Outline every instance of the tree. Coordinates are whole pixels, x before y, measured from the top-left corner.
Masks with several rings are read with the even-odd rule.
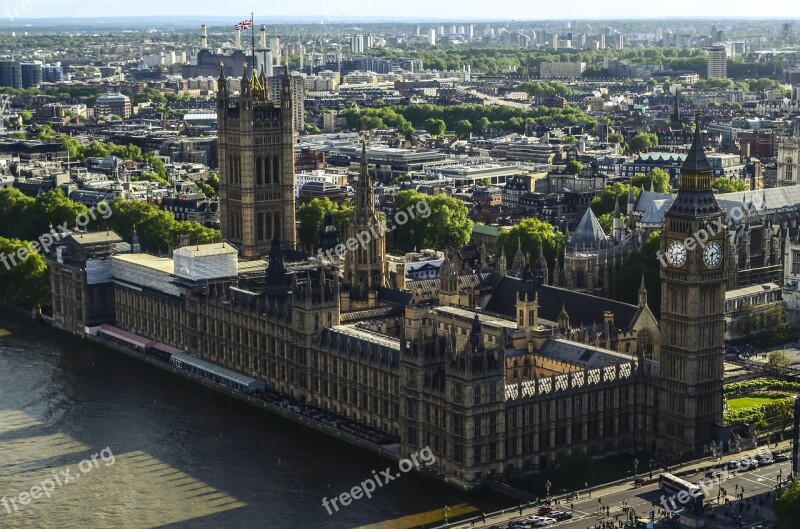
[[[616,206],[617,201],[619,201],[620,209],[621,213],[628,214],[627,207],[628,196],[631,186],[620,182],[616,182],[605,187],[602,193],[598,196],[593,198],[591,203],[591,207],[596,216],[600,216],[606,213],[613,212]],[[634,197],[638,197],[640,193],[640,188],[633,187]]]
[[[0,237],[0,253],[5,259],[0,266],[0,299],[11,304],[30,309],[38,305],[44,307],[50,307],[52,302],[51,286],[48,267],[44,257],[36,251],[30,251],[29,242],[18,239],[11,239]],[[21,249],[26,255],[23,260],[18,253]]]
[[[565,171],[570,174],[576,175],[580,173],[584,166],[580,161],[574,160],[570,160],[566,165]]]
[[[301,242],[306,248],[311,249],[316,248],[318,241],[318,233],[323,224],[326,212],[330,210],[334,216],[334,223],[340,231],[340,235],[343,234],[346,226],[349,221],[349,216],[353,206],[341,206],[333,202],[327,198],[315,198],[310,201],[303,204],[298,208],[298,236]]]
[[[611,234],[613,230],[613,212],[608,212],[598,216],[598,221],[606,234]],[[621,220],[623,227],[626,219],[625,215],[620,215]]]
[[[784,350],[777,350],[769,353],[767,363],[767,367],[779,374],[783,374],[791,366],[791,362]]]
[[[551,269],[562,253],[566,243],[566,238],[563,233],[556,231],[552,225],[544,221],[534,218],[527,218],[520,222],[510,230],[502,231],[498,237],[497,246],[498,256],[502,247],[509,265],[519,246],[530,262],[537,257],[541,250]]]
[[[455,132],[457,136],[461,139],[467,139],[470,137],[473,127],[471,122],[466,119],[458,121],[455,127]]]
[[[20,113],[20,117],[25,125],[31,122],[33,118],[33,114],[30,111],[24,110]]]
[[[577,141],[575,137],[571,135],[567,135],[569,136],[564,136],[560,141],[564,144],[574,145]]]
[[[718,177],[712,181],[712,187],[720,193],[743,192],[749,190],[749,183],[745,180],[726,177]]]
[[[670,193],[672,190],[669,173],[664,170],[659,168],[654,168],[648,175],[638,174],[631,178],[631,185],[637,188],[641,188],[643,184],[646,191],[651,189],[651,183],[655,192],[664,193]]]
[[[440,119],[429,118],[425,120],[425,130],[429,132],[433,137],[438,137],[444,134],[446,130],[446,123]]]
[[[625,258],[619,273],[617,282],[619,299],[628,303],[637,304],[638,300],[638,292],[643,275],[648,296],[648,305],[658,319],[660,312],[661,295],[660,272],[660,265],[658,259],[658,252],[660,248],[660,232],[653,232],[640,250],[633,250]]]
[[[608,141],[611,143],[623,144],[624,142],[624,136],[620,133],[612,133],[608,135]]]
[[[773,507],[779,526],[783,529],[789,529],[797,527],[797,520],[800,520],[800,479],[795,479],[783,492],[778,499],[774,502]]]
[[[415,215],[402,225],[396,225],[393,218],[388,220],[388,229],[392,230],[389,244],[393,251],[404,253],[415,249],[430,248],[463,247],[468,241],[472,231],[473,222],[468,218],[468,209],[462,201],[445,195],[429,196],[413,190],[397,192],[395,204],[397,213],[413,211]],[[426,209],[431,213],[426,218],[422,216]]]
[[[630,150],[636,152],[645,151],[654,148],[658,146],[658,139],[657,135],[653,133],[639,132],[629,141]]]

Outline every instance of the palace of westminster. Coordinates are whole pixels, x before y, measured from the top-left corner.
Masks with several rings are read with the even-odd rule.
[[[54,325],[77,335],[92,334],[105,323],[265,382],[268,389],[384,433],[405,455],[429,446],[436,455],[436,468],[452,483],[468,488],[493,478],[516,476],[551,467],[568,454],[598,456],[645,451],[669,461],[720,446],[731,432],[722,426],[725,293],[733,260],[728,233],[722,229],[702,248],[687,248],[683,240],[717,220],[725,224],[725,213],[711,188],[712,173],[698,133],[682,168],[677,193],[662,211],[662,314],[656,316],[649,307],[643,281],[636,305],[615,301],[569,285],[579,274],[565,269],[551,274],[541,258],[529,264],[519,253],[508,265],[505,255],[489,256],[485,250],[473,262],[450,250],[436,279],[412,280],[389,270],[384,238],[375,238],[338,259],[311,258],[296,249],[291,81],[284,77],[281,104],[273,102],[265,78],[252,71],[242,79],[240,96],[229,95],[227,79],[221,73],[217,97],[222,243],[182,246],[169,259],[140,253],[135,240],[128,246],[113,232],[74,234],[61,241],[48,256],[52,273]],[[351,218],[343,239],[354,238],[380,222],[364,149]],[[607,248],[605,235],[590,212],[570,239],[572,246]]]

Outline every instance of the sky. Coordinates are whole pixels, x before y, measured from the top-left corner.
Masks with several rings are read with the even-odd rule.
[[[569,0],[560,2],[548,0],[293,0],[287,1],[215,0],[0,0],[0,15],[17,19],[34,18],[148,16],[222,16],[246,19],[252,10],[258,20],[278,16],[313,16],[321,19],[376,17],[386,19],[398,18],[472,20],[497,19],[520,20],[560,19],[565,20],[596,19],[696,17],[776,18],[785,19],[800,18],[800,3],[793,0],[778,0],[765,4],[754,3],[750,0],[610,0]],[[761,9],[762,5],[769,5],[769,10]]]

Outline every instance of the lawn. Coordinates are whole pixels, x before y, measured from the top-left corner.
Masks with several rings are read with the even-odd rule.
[[[732,412],[750,408],[771,402],[771,401],[785,398],[789,395],[781,394],[765,394],[753,397],[739,397],[728,400],[728,409]]]

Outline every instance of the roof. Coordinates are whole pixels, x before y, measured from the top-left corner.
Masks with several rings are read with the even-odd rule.
[[[203,245],[191,245],[183,247],[175,251],[174,253],[188,255],[194,257],[203,257],[221,255],[238,254],[237,250],[232,246],[224,242],[220,243],[216,243]]]
[[[494,227],[479,223],[475,223],[473,226],[472,233],[475,233],[481,235],[494,237],[498,237],[500,233],[500,230]]]
[[[629,362],[632,360],[631,356],[619,353],[613,351],[562,339],[550,339],[544,345],[540,351],[541,355],[560,360],[589,369],[594,369],[604,367],[610,365]]]
[[[433,309],[432,312],[453,316],[473,321],[476,313],[481,324],[493,327],[516,329],[517,325],[515,319],[509,320],[493,314],[484,313],[468,309],[452,306],[441,306]]]
[[[191,355],[181,352],[172,355],[172,360],[181,362],[214,374],[227,379],[252,388],[261,387],[265,384],[255,379],[251,378],[239,373],[227,369],[217,365],[200,359]]]
[[[174,274],[174,262],[172,258],[159,257],[142,253],[136,254],[124,254],[114,255],[113,259],[134,264],[158,271],[168,274]]]
[[[89,245],[103,243],[117,243],[122,241],[121,237],[113,231],[105,231],[101,232],[81,233],[73,233],[68,238],[73,240],[80,245]]]
[[[613,313],[615,326],[624,329],[630,328],[638,311],[638,306],[547,285],[543,285],[536,290],[539,298],[539,317],[550,322],[556,323],[563,306],[569,316],[571,328],[596,322],[601,325],[604,321],[604,312],[609,311]],[[522,297],[530,285],[518,278],[507,276],[501,279],[485,308],[487,312],[496,313],[514,319],[516,315],[516,301],[518,292]]]
[[[699,124],[695,129],[693,140],[690,150],[681,168],[682,170],[686,170],[696,172],[710,171],[712,169],[704,150],[700,134],[700,129]]]
[[[569,245],[573,247],[597,247],[608,238],[607,237],[591,208],[588,208],[586,212],[575,230],[569,240]]]

